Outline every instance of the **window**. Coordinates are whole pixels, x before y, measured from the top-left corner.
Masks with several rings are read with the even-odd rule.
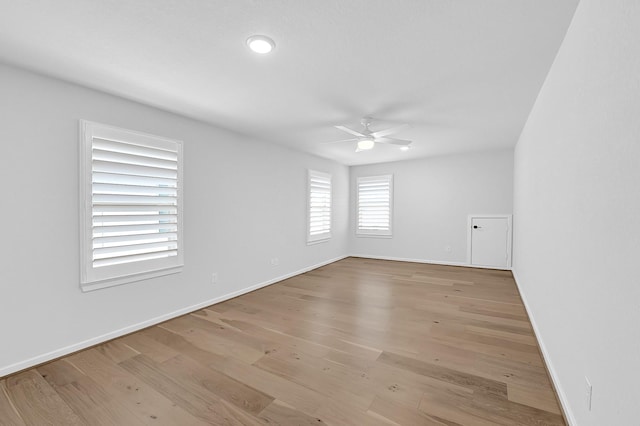
[[[80,146],[81,288],[85,291],[97,289],[172,273],[179,272],[183,264],[182,213],[182,142],[86,121],[80,121]]]
[[[331,200],[332,196],[331,189],[331,175],[325,173],[309,170],[308,177],[308,195],[308,224],[307,243],[313,243],[328,240],[331,236]]]
[[[390,237],[392,234],[392,229],[393,175],[385,175],[383,176],[361,177],[357,179],[357,235],[364,236],[383,236]]]

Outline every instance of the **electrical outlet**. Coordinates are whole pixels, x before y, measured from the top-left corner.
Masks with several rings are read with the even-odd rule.
[[[588,411],[591,411],[592,405],[592,395],[593,389],[592,385],[587,377],[585,375],[585,400],[587,407]]]
[[[279,264],[279,259],[276,257],[271,259],[271,265],[274,266],[278,266]]]
[[[218,274],[219,273],[216,272],[212,273],[211,280],[212,284],[216,284],[218,281]]]

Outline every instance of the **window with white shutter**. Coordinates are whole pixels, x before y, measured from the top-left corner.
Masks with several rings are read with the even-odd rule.
[[[357,235],[366,236],[384,236],[388,237],[392,235],[393,175],[385,175],[383,176],[359,177],[357,181]]]
[[[181,270],[183,263],[182,214],[182,142],[160,137],[86,121],[80,121],[81,201],[81,286],[84,291],[92,290],[177,272]]]
[[[309,170],[308,175],[308,224],[307,243],[313,243],[328,240],[331,236],[331,200],[332,196],[331,185],[331,176],[330,174]]]

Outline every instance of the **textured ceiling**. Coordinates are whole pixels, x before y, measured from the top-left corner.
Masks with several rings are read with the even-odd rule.
[[[225,0],[15,0],[0,1],[0,60],[212,123],[219,126],[349,164],[363,164],[514,146],[571,20],[578,0]],[[398,147],[377,145],[372,151],[354,153],[354,143],[321,144],[349,136],[333,127],[336,123],[356,128],[363,115],[376,117],[372,130],[405,122],[413,126],[396,137],[415,141],[408,152],[401,152]],[[245,40],[252,34],[267,34],[278,44],[272,55],[258,56],[246,49]]]

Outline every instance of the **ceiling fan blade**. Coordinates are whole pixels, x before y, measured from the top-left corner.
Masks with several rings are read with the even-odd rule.
[[[356,138],[351,138],[353,139],[336,140],[338,141],[323,142],[320,144],[330,144],[346,142],[355,142],[359,140]]]
[[[346,132],[351,134],[355,136],[361,137],[365,137],[365,135],[361,133],[351,129],[344,126],[335,126],[335,128]]]
[[[375,141],[377,143],[383,143],[397,145],[406,146],[410,145],[413,141],[393,138],[376,138]]]
[[[396,127],[391,128],[378,131],[371,133],[371,137],[378,138],[390,135],[401,131],[405,129],[410,126],[408,124],[404,124]]]

